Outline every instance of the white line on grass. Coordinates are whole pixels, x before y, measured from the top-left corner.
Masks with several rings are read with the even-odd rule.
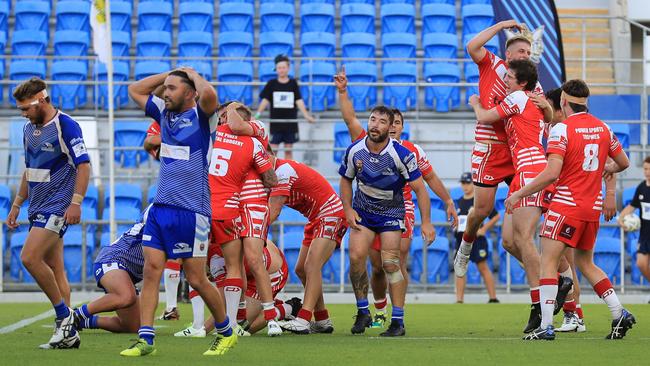
[[[465,340],[474,341],[472,340],[481,341],[519,341],[523,338],[515,337],[454,337],[434,336],[432,337],[395,337],[391,338],[383,337],[368,337],[369,339],[376,340],[396,339],[397,340]],[[604,340],[604,337],[562,337],[560,341],[569,340]],[[631,336],[636,340],[650,340],[650,337],[637,337]]]
[[[6,334],[27,326],[32,324],[43,319],[54,316],[55,313],[54,310],[49,310],[44,312],[33,317],[21,320],[13,324],[0,328],[0,334]]]

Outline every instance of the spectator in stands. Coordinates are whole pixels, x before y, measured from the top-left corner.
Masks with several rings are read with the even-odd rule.
[[[311,123],[315,121],[314,117],[308,112],[302,99],[298,83],[295,79],[289,77],[290,59],[285,55],[279,55],[275,57],[275,70],[277,74],[277,78],[268,81],[260,94],[261,101],[254,117],[257,119],[270,103],[270,119],[293,120],[297,120],[297,109],[299,109],[306,120]],[[299,139],[298,122],[274,122],[270,124],[271,142],[271,146],[276,152],[280,143],[284,143],[285,159],[293,160],[292,151],[292,147]]]
[[[631,202],[621,211],[617,220],[619,225],[623,228],[625,227],[623,221],[626,216],[634,213],[636,209],[640,210],[641,225],[637,248],[637,253],[636,264],[646,280],[650,281],[650,156],[645,158],[643,165],[643,172],[645,179],[637,187]]]
[[[487,262],[489,252],[488,247],[489,244],[486,237],[486,233],[498,222],[500,215],[494,208],[488,216],[489,220],[479,228],[470,256],[470,260],[476,264],[483,279],[489,295],[489,303],[498,303],[499,301],[496,296],[494,280],[490,269]],[[459,223],[455,235],[457,249],[460,245],[467,221],[468,212],[473,209],[474,195],[474,187],[472,183],[472,176],[470,172],[466,172],[461,175],[460,181],[463,192],[463,196],[457,200],[456,204],[459,219]],[[456,293],[457,303],[464,303],[464,293],[466,282],[466,276],[461,277],[456,277]]]

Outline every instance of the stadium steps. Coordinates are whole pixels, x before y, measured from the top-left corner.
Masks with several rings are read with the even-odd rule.
[[[586,46],[588,58],[612,58],[612,53],[609,21],[605,19],[589,19],[585,21],[586,31]],[[565,57],[576,58],[582,57],[582,31],[583,27],[581,19],[571,19],[561,18],[560,21]],[[586,81],[590,83],[613,83],[615,79],[613,62],[587,62]],[[559,16],[584,15],[609,15],[609,11],[605,9],[558,9]],[[582,61],[565,61],[567,79],[582,78]],[[591,87],[592,94],[614,94],[616,89],[612,87]]]

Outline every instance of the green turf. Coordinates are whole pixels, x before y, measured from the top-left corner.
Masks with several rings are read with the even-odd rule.
[[[180,307],[182,321],[156,322],[166,327],[158,329],[156,356],[139,359],[124,359],[117,354],[129,345],[136,336],[84,330],[82,334],[82,344],[80,350],[37,350],[37,346],[49,339],[51,328],[43,327],[53,322],[46,319],[9,334],[0,335],[1,365],[53,364],[96,365],[112,365],[116,363],[146,365],[190,365],[208,363],[250,365],[409,365],[438,365],[461,364],[486,365],[500,364],[589,365],[647,365],[650,336],[650,328],[644,320],[650,318],[650,305],[628,306],[639,322],[623,341],[609,341],[602,339],[609,331],[609,314],[605,305],[586,305],[585,310],[588,332],[580,334],[559,334],[556,341],[528,343],[520,340],[521,331],[528,316],[527,305],[484,304],[478,305],[408,305],[406,311],[407,337],[396,339],[378,339],[379,330],[371,329],[361,336],[352,336],[349,332],[355,310],[353,305],[341,305],[329,306],[336,330],[334,334],[301,336],[287,334],[270,340],[265,334],[240,339],[238,346],[226,355],[210,361],[200,354],[209,347],[210,339],[179,339],[172,336],[173,332],[181,329],[191,316],[191,309],[187,304]],[[0,304],[0,321],[3,325],[36,315],[48,306],[39,304]]]

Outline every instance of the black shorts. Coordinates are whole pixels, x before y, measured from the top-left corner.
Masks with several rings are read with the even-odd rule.
[[[650,254],[650,241],[646,240],[647,241],[642,241],[640,239],[637,245],[637,253],[646,255]]]
[[[485,236],[480,236],[475,238],[470,255],[470,260],[475,263],[479,263],[488,259],[488,244],[487,240]],[[458,239],[456,242],[456,249],[457,251],[460,245],[460,241]]]
[[[298,131],[272,131],[271,134],[271,139],[270,143],[274,145],[278,145],[282,143],[289,144],[293,144],[299,141],[299,135]]]

